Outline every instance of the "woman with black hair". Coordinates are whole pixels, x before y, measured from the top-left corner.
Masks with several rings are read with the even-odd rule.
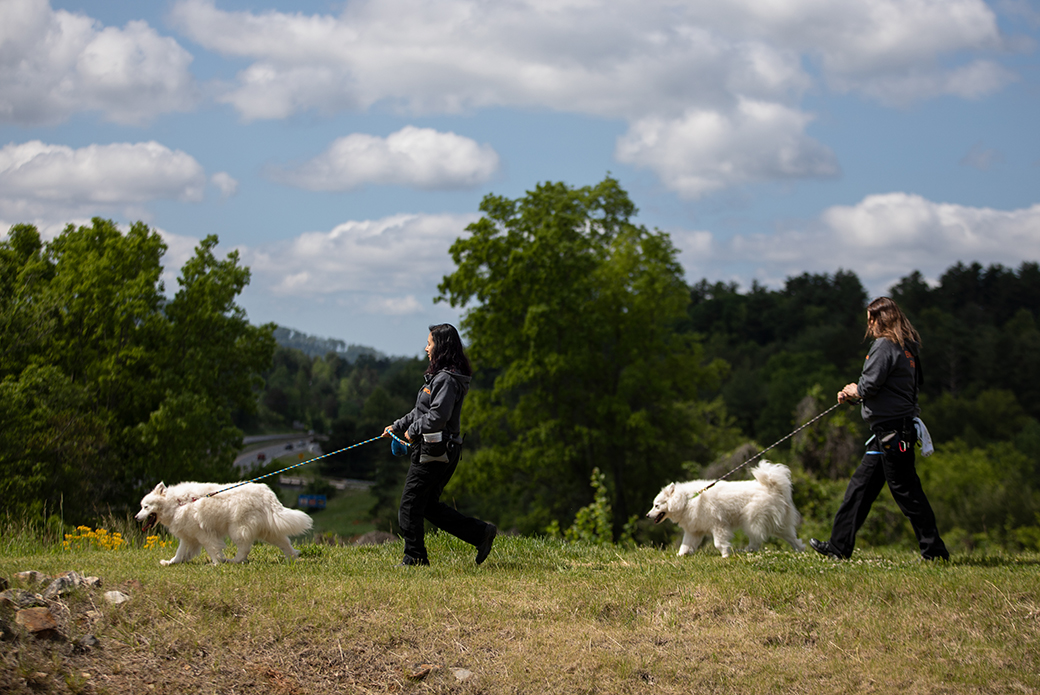
[[[383,436],[393,435],[407,441],[411,462],[404,485],[399,513],[399,524],[405,541],[404,556],[401,565],[430,565],[424,541],[424,520],[428,520],[439,528],[477,547],[476,564],[481,564],[490,552],[497,530],[495,525],[462,514],[452,507],[440,501],[441,493],[457,467],[461,452],[460,412],[471,381],[472,370],[457,330],[450,324],[431,325],[426,348],[429,364],[415,406],[410,412],[386,428]]]
[[[915,421],[919,413],[918,391],[923,381],[920,357],[920,336],[894,300],[881,296],[867,306],[867,336],[873,338],[859,381],[845,386],[836,396],[839,403],[855,399],[861,400],[861,413],[874,435],[867,443],[868,449],[849,483],[842,503],[834,519],[830,540],[811,539],[810,544],[818,553],[845,560],[852,555],[856,534],[864,522],[874,501],[886,483],[897,504],[910,521],[918,541],[922,558],[949,560],[949,554],[939,534],[934,515],[915,469],[915,445],[918,439]]]

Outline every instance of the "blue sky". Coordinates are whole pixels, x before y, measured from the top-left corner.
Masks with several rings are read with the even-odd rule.
[[[429,323],[459,320],[455,309],[432,302],[439,280],[453,269],[447,249],[475,217],[487,193],[517,198],[543,180],[583,186],[614,175],[641,209],[637,222],[670,233],[690,283],[704,279],[779,287],[791,275],[853,270],[873,296],[915,269],[932,281],[956,261],[1011,266],[1040,259],[1040,4],[1035,0],[912,0],[657,2],[650,0],[385,0],[248,2],[241,0],[0,0],[0,235],[14,223],[34,223],[47,238],[97,215],[125,224],[142,219],[167,239],[167,292],[176,290],[176,271],[202,237],[217,233],[224,253],[237,249],[254,276],[241,301],[251,318],[400,355],[421,355]]]

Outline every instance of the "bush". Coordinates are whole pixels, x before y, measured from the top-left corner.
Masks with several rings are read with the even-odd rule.
[[[936,515],[940,530],[963,529],[962,543],[968,550],[985,545],[996,544],[1008,547],[1032,547],[1040,533],[1035,527],[1040,516],[1040,495],[1034,473],[1034,462],[1010,442],[992,444],[979,448],[970,448],[957,438],[952,442],[938,446],[933,456],[919,460],[918,470]]]
[[[595,493],[594,502],[578,510],[573,525],[561,533],[558,522],[554,520],[547,529],[548,536],[559,538],[561,534],[566,541],[587,543],[594,545],[610,545],[614,543],[612,528],[613,516],[609,492],[606,485],[606,476],[596,467],[592,472],[590,483]],[[634,545],[633,536],[637,518],[633,516],[626,523],[617,544],[628,546]]]

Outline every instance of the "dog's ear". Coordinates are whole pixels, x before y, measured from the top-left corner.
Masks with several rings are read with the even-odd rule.
[[[167,488],[164,483],[165,482],[161,482],[153,489],[152,494],[163,496]]]
[[[675,483],[673,482],[667,485],[664,489],[665,490],[666,494],[670,495],[674,493],[675,487]]]

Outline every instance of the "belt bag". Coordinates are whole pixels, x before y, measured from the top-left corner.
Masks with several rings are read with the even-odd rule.
[[[912,451],[913,447],[916,442],[916,432],[912,435],[908,432],[904,430],[892,430],[890,431],[879,431],[875,436],[876,442],[885,453],[890,453]]]
[[[440,462],[446,463],[449,461],[448,452],[448,446],[451,442],[450,438],[445,436],[444,431],[428,433],[422,435],[422,441],[420,447],[419,463]]]

